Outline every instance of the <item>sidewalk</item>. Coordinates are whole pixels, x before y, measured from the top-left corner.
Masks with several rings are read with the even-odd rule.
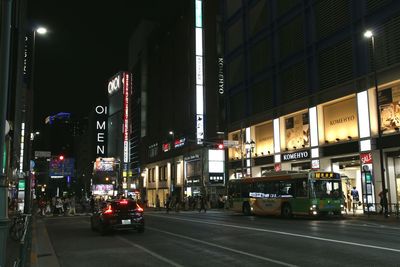
[[[396,214],[390,214],[390,216],[388,217],[386,217],[382,214],[377,213],[363,214],[358,214],[352,215],[354,214],[350,213],[346,215],[344,215],[345,219],[352,220],[362,220],[366,222],[376,222],[394,224],[398,224],[400,227],[400,217],[397,217]]]
[[[31,262],[30,267],[45,267],[49,266],[54,267],[58,267],[60,266],[56,255],[48,234],[45,224],[42,219],[35,216],[33,219],[32,230],[32,245],[30,261]]]
[[[14,261],[16,261],[19,256],[19,248],[20,250],[19,242],[11,239],[9,233],[7,234],[6,249],[6,267],[10,266],[10,267],[14,265]],[[9,227],[10,227],[11,222],[10,220],[8,228]]]

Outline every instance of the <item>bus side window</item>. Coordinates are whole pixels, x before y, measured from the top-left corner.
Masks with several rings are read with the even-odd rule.
[[[241,197],[244,198],[248,198],[249,196],[249,192],[251,184],[247,183],[243,183],[241,189],[242,189],[241,192]]]
[[[269,196],[269,195],[274,193],[273,186],[273,182],[265,182],[264,185],[264,193]]]
[[[295,193],[297,197],[307,197],[307,185],[306,180],[297,180],[295,183]]]
[[[292,184],[288,182],[284,182],[284,181],[279,184],[280,188],[279,189],[279,194],[282,195],[287,195],[291,194],[289,192],[289,188],[293,187],[292,186]]]
[[[280,185],[279,181],[275,181],[273,182],[272,183],[272,190],[271,194],[273,194],[277,196],[280,196]]]

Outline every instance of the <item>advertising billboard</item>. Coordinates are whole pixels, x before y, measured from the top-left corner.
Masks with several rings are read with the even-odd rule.
[[[52,158],[49,165],[49,174],[51,178],[62,178],[68,176],[74,177],[74,170],[75,162],[74,158],[65,158],[61,160],[62,159],[56,158]]]

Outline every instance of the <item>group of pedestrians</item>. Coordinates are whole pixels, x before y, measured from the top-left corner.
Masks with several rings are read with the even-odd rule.
[[[166,194],[165,199],[164,206],[166,210],[167,214],[168,213],[173,210],[175,210],[175,212],[179,212],[181,210],[194,210],[198,209],[199,212],[203,211],[206,212],[209,207],[209,200],[207,196],[184,196],[183,201],[178,195],[174,195]],[[155,204],[155,210],[161,210],[161,201],[159,195],[156,195]]]
[[[53,197],[49,199],[43,197],[38,199],[37,204],[38,204],[37,213],[42,216],[51,215],[58,216],[62,215],[71,216],[76,215],[76,207],[77,203],[76,198],[75,196],[69,196],[65,197]]]
[[[346,211],[349,212],[353,209],[353,212],[355,212],[357,208],[357,206],[361,206],[362,204],[359,193],[356,187],[355,186],[347,193],[346,197],[344,194],[344,196]],[[379,214],[383,214],[385,217],[389,217],[388,200],[388,195],[387,197],[388,190],[384,188],[378,195],[380,199],[379,198],[379,203],[380,207]]]

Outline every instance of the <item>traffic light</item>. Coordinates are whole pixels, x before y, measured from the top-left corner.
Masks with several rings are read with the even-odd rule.
[[[224,144],[220,143],[219,143],[216,145],[217,149],[224,149]]]
[[[64,160],[64,156],[62,155],[61,155],[59,156],[59,160],[62,160],[60,161]]]

